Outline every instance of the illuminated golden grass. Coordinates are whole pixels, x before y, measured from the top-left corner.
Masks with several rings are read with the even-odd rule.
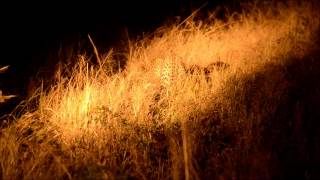
[[[219,20],[203,23],[190,20],[182,24],[160,29],[152,35],[131,45],[126,68],[121,72],[110,75],[106,72],[110,63],[106,63],[97,67],[88,63],[87,57],[79,55],[72,75],[68,78],[61,75],[58,81],[49,92],[40,94],[38,109],[34,112],[27,113],[7,127],[0,130],[0,174],[3,179],[91,179],[124,179],[132,177],[140,179],[193,179],[206,177],[206,173],[218,177],[234,177],[235,166],[232,161],[237,150],[250,148],[255,138],[251,131],[253,127],[252,122],[267,114],[253,114],[245,111],[241,100],[246,98],[243,77],[252,76],[264,69],[267,64],[285,65],[287,59],[295,57],[303,57],[311,51],[319,24],[318,14],[313,11],[309,3],[299,5],[281,6],[267,10],[252,9],[247,13],[231,15],[225,23]],[[206,144],[201,144],[205,139],[211,142],[210,146],[220,146],[219,142],[226,143],[221,140],[233,128],[238,130],[233,131],[246,144],[224,149],[219,156],[214,157],[215,153],[206,155],[197,153],[205,151]],[[285,82],[274,95],[280,95],[286,90]],[[197,157],[212,160],[205,167]],[[102,62],[113,62],[111,54]],[[276,107],[277,101],[269,104],[271,109]],[[218,62],[227,66],[220,69]],[[227,158],[222,164],[220,157]],[[221,168],[226,170],[217,172]]]

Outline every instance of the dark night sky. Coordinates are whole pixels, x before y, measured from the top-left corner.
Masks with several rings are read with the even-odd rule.
[[[87,34],[91,34],[92,37],[98,41],[98,45],[109,44],[116,40],[120,29],[126,26],[131,34],[136,35],[145,31],[149,31],[161,25],[164,20],[175,15],[183,15],[188,14],[192,5],[196,7],[205,2],[204,0],[190,1],[192,0],[175,0],[135,1],[100,1],[99,3],[92,1],[69,4],[56,2],[52,3],[46,1],[41,4],[14,4],[2,6],[1,19],[2,44],[5,44],[4,50],[3,47],[0,54],[6,58],[1,58],[0,64],[27,65],[37,63],[32,57],[47,53],[53,47],[62,42],[74,41],[78,38],[86,38]]]

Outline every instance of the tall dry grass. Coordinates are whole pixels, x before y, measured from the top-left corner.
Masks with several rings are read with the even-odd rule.
[[[129,43],[126,68],[120,71],[112,53],[102,57],[96,49],[95,55],[99,65],[90,64],[86,56],[78,55],[76,66],[67,75],[60,68],[57,81],[48,92],[39,92],[37,110],[24,114],[7,127],[0,130],[0,174],[2,179],[158,179],[213,179],[272,178],[275,172],[272,168],[270,155],[259,147],[266,118],[276,111],[286,93],[288,86],[282,71],[271,73],[269,78],[258,81],[259,87],[251,87],[250,77],[256,77],[270,66],[282,67],[286,65],[288,59],[305,57],[312,50],[319,26],[318,14],[312,3],[290,4],[262,9],[252,6],[241,13],[232,14],[223,21],[216,18],[212,18],[204,22],[187,19],[184,23],[162,28],[141,40]],[[225,68],[220,68],[222,62]]]

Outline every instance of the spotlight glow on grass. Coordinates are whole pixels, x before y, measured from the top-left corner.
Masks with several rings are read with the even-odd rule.
[[[264,128],[260,128],[265,121],[265,117],[271,116],[278,107],[289,85],[282,72],[272,74],[268,79],[269,85],[261,84],[261,89],[256,88],[261,98],[249,102],[246,77],[254,77],[265,70],[271,63],[275,66],[285,66],[288,59],[305,57],[313,50],[314,40],[319,30],[319,16],[310,3],[291,4],[287,6],[281,5],[267,9],[261,9],[251,6],[251,10],[229,16],[227,21],[221,21],[216,18],[210,19],[203,24],[189,19],[182,24],[162,28],[141,40],[131,44],[126,67],[121,73],[107,74],[115,62],[111,53],[104,59],[99,59],[99,67],[90,64],[87,56],[79,55],[71,76],[65,77],[61,75],[48,93],[41,93],[37,110],[24,115],[7,127],[0,130],[0,179],[53,179],[125,179],[129,178],[146,179],[193,179],[206,177],[232,179],[239,173],[245,177],[253,179],[260,174],[240,172],[237,168],[244,167],[268,171],[266,175],[273,173],[268,165],[267,156],[255,146],[261,137]],[[251,154],[255,159],[262,160],[260,164],[250,164]],[[252,104],[252,108],[248,110],[246,102]],[[96,56],[100,57],[96,48]],[[278,81],[283,82],[275,86]]]

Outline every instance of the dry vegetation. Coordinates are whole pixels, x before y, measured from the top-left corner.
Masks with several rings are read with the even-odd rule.
[[[292,102],[295,112],[288,107],[292,85],[289,64],[300,63],[314,51],[319,25],[319,15],[315,6],[311,3],[289,4],[263,9],[251,5],[244,12],[230,15],[223,21],[212,17],[205,22],[193,21],[191,17],[181,24],[165,27],[139,41],[129,43],[130,47],[127,56],[127,63],[125,69],[118,71],[112,52],[102,57],[95,51],[99,66],[90,64],[86,56],[78,54],[76,66],[70,71],[57,70],[57,81],[48,92],[39,92],[37,110],[24,114],[0,130],[0,179],[248,179],[270,179],[275,177],[286,178],[289,173],[279,154],[285,151],[284,139],[288,137],[301,137],[301,127],[298,102]],[[303,177],[315,177],[314,171],[302,169]]]
[[[5,101],[15,97],[15,95],[4,95],[1,89],[0,90],[0,103],[4,103]],[[3,73],[8,70],[9,66],[2,66],[4,67],[0,67],[0,74]]]

